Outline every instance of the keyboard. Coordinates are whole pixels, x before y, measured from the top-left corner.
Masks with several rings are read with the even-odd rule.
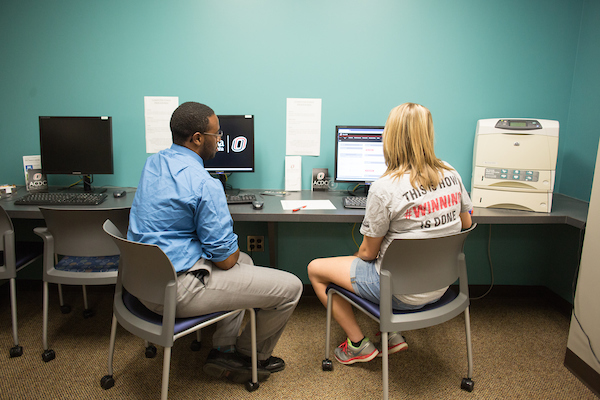
[[[226,195],[227,200],[227,204],[250,204],[254,201],[256,200],[256,196],[253,194],[243,194],[241,195]]]
[[[347,196],[343,198],[343,206],[346,208],[350,208],[365,209],[366,207],[367,197],[361,196]]]
[[[107,197],[107,193],[30,193],[14,202],[15,205],[97,205],[102,203]]]

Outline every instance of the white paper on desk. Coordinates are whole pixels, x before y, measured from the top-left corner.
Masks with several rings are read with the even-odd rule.
[[[308,210],[320,210],[337,209],[330,200],[281,200],[282,208],[285,210],[293,210],[297,209]]]
[[[320,156],[321,126],[321,115],[322,99],[308,99],[288,98],[286,110],[286,155],[297,155]]]
[[[169,148],[172,144],[172,137],[170,129],[170,119],[174,110],[178,107],[179,97],[165,96],[156,97],[154,96],[144,96],[145,123],[146,141],[146,153],[156,153],[164,149]]]
[[[285,156],[285,191],[301,191],[301,156]]]

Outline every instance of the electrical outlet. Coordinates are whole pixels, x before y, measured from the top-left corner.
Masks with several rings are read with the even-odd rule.
[[[247,251],[250,252],[263,252],[264,250],[264,236],[247,236]]]

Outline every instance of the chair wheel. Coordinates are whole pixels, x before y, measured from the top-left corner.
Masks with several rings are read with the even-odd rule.
[[[197,340],[195,340],[191,343],[190,347],[191,351],[193,351],[195,352],[200,350],[201,348],[201,342]]]
[[[91,309],[85,309],[83,312],[83,317],[87,319],[95,315],[95,311]]]
[[[10,358],[19,357],[23,354],[23,347],[19,345],[16,345],[10,349]]]
[[[260,385],[259,381],[255,383],[251,381],[247,381],[249,382],[246,382],[245,387],[248,392],[252,392],[258,389]]]
[[[69,314],[71,311],[71,306],[67,305],[63,305],[59,307],[61,308],[60,309],[62,314]]]
[[[107,390],[113,387],[115,382],[113,376],[111,375],[106,375],[101,378],[101,387],[105,390]]]
[[[474,383],[472,379],[468,378],[463,378],[461,384],[461,389],[465,390],[469,392],[472,392],[474,388]]]
[[[326,359],[322,361],[322,367],[323,371],[332,371],[333,369],[333,364],[331,360],[327,359]]]
[[[153,358],[156,356],[157,352],[157,348],[153,345],[148,345],[150,346],[146,347],[145,353],[145,357],[148,358]]]
[[[55,359],[55,354],[54,350],[50,349],[46,350],[45,350],[42,355],[42,358],[44,362],[48,362],[54,359]]]

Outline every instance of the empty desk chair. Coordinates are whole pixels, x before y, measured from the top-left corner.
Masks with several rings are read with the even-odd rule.
[[[201,316],[186,318],[176,318],[177,288],[177,274],[168,257],[158,246],[134,242],[125,239],[117,227],[110,221],[106,221],[103,228],[113,239],[120,249],[120,263],[115,293],[108,359],[108,374],[101,379],[101,385],[105,390],[114,386],[113,369],[113,357],[118,323],[131,333],[147,341],[164,347],[164,353],[162,377],[161,399],[167,399],[171,351],[174,341],[183,336],[198,331],[204,327],[213,324],[230,315],[244,310],[223,311]],[[249,307],[252,347],[252,364],[251,379],[246,384],[246,389],[251,392],[259,387],[257,371],[257,360],[255,311]],[[151,311],[143,305],[141,300],[164,305],[164,311],[162,316]]]
[[[70,313],[70,307],[64,304],[61,287],[62,284],[83,286],[84,302],[84,318],[93,315],[92,310],[88,307],[86,285],[108,285],[116,283],[118,266],[119,250],[112,240],[104,232],[102,226],[105,220],[109,218],[117,223],[120,229],[127,230],[129,212],[128,208],[113,209],[91,208],[50,208],[40,207],[47,227],[34,229],[35,233],[43,238],[44,244],[43,269],[43,360],[47,362],[55,359],[55,351],[48,347],[48,283],[54,283],[59,285],[59,296],[62,313]]]
[[[0,279],[8,279],[10,287],[10,295],[12,322],[12,329],[14,345],[10,350],[10,357],[18,357],[22,355],[24,349],[19,344],[18,336],[17,319],[16,278],[17,271],[28,265],[36,259],[41,256],[43,247],[41,242],[15,242],[14,228],[11,220],[5,210],[0,205],[0,234],[1,238],[0,243]]]
[[[337,294],[379,323],[381,331],[383,398],[388,399],[388,332],[414,330],[440,324],[449,320],[464,312],[468,368],[467,378],[463,378],[461,388],[468,391],[473,391],[472,372],[473,374],[470,327],[468,283],[465,258],[463,248],[467,235],[477,227],[475,223],[471,228],[462,232],[440,237],[423,239],[395,239],[388,248],[381,265],[380,284],[381,297],[379,305],[365,299],[332,283],[327,287],[328,297],[325,358],[322,363],[323,371],[332,370],[333,366],[329,356],[332,296]],[[441,299],[418,310],[406,311],[392,310],[392,295],[423,293],[433,291],[453,284],[459,279],[459,294],[450,287]]]

